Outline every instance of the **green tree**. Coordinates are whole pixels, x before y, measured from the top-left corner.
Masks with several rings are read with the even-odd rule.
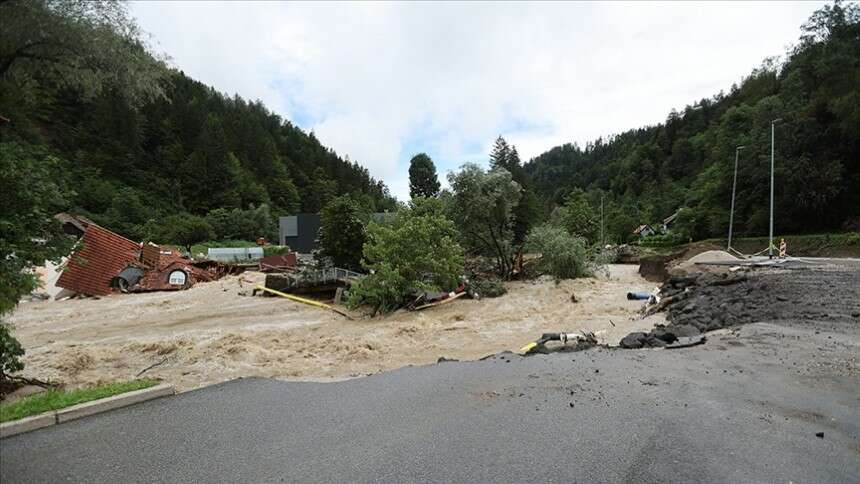
[[[511,161],[512,148],[502,136],[498,136],[490,153],[490,169],[501,168],[511,171],[509,169]]]
[[[447,210],[444,201],[436,197],[415,197],[410,200],[408,206],[409,214],[414,215],[445,216]]]
[[[490,155],[490,168],[502,168],[511,173],[512,178],[521,188],[521,196],[516,206],[513,210],[513,244],[518,247],[523,244],[525,236],[531,227],[540,217],[540,204],[532,186],[530,178],[523,168],[516,146],[509,145],[503,137],[499,136],[496,140]]]
[[[25,353],[20,343],[11,333],[10,328],[7,324],[0,322],[0,382],[9,378],[9,374],[23,370],[24,366],[20,359]]]
[[[233,208],[239,206],[240,198],[236,190],[241,168],[240,163],[233,153],[229,152],[226,143],[226,135],[222,121],[217,115],[209,114],[198,138],[195,149],[184,168],[183,181],[187,209],[192,213],[203,214],[214,208]]]
[[[597,241],[599,229],[599,224],[595,216],[594,211],[582,190],[577,188],[570,192],[567,196],[564,205],[556,209],[553,213],[553,220],[557,225],[562,227],[566,230],[573,236],[583,238],[589,243],[593,243]]]
[[[526,240],[526,248],[531,253],[542,254],[537,264],[538,271],[551,275],[559,279],[563,279],[592,276],[595,266],[589,257],[586,240],[581,237],[574,236],[562,227],[546,223],[531,230]]]
[[[152,220],[146,224],[144,231],[148,239],[162,243],[173,243],[184,247],[189,254],[193,244],[209,240],[213,238],[213,230],[204,218],[186,213],[178,213],[159,220]]]
[[[59,223],[52,215],[65,209],[70,192],[62,178],[56,175],[64,172],[63,162],[43,148],[5,142],[0,144],[0,199],[0,379],[6,378],[6,374],[24,369],[18,357],[23,356],[23,350],[2,318],[15,307],[21,297],[37,289],[39,280],[31,269],[36,266],[41,266],[47,261],[57,263],[71,250],[72,240],[63,233]]]
[[[95,95],[107,87],[120,90],[128,101],[136,107],[148,99],[164,96],[160,82],[166,72],[163,62],[147,52],[140,31],[129,14],[124,3],[102,0],[80,1],[48,0],[9,0],[0,2],[0,15],[3,19],[3,27],[0,31],[0,76],[10,75],[23,76],[37,75],[50,78],[51,82],[78,89],[89,95]]]
[[[337,196],[337,184],[334,180],[330,179],[322,168],[319,167],[314,170],[312,179],[309,185],[305,188],[302,200],[302,206],[303,210],[309,213],[319,213],[331,200]]]
[[[438,195],[440,188],[440,184],[438,180],[435,166],[431,158],[424,153],[419,153],[410,160],[409,177],[410,197],[414,198],[419,197],[434,197]]]
[[[297,213],[301,205],[301,200],[298,189],[290,178],[285,175],[274,179],[269,182],[268,189],[274,208],[278,211],[275,213],[292,214]]]
[[[364,245],[362,266],[372,273],[351,286],[348,304],[353,307],[363,304],[368,304],[378,311],[390,311],[401,305],[403,301],[413,290],[450,291],[456,287],[463,273],[464,251],[457,241],[458,234],[453,222],[440,213],[433,213],[429,210],[404,209],[399,212],[393,222],[383,224],[372,222],[368,225],[367,241]]]
[[[151,208],[143,203],[137,191],[129,187],[123,187],[116,191],[109,207],[102,217],[96,217],[97,222],[130,239],[137,240],[143,238],[143,226],[154,214]]]
[[[275,222],[268,205],[263,204],[258,207],[251,207],[247,209],[219,209],[211,210],[205,217],[205,221],[212,229],[212,238],[219,240],[255,240],[259,237],[273,239],[277,236]]]
[[[493,168],[488,173],[475,164],[465,164],[459,172],[449,174],[449,181],[452,191],[452,198],[450,203],[451,217],[461,232],[465,247],[474,253],[490,257],[494,260],[499,276],[507,279],[513,271],[515,250],[514,245],[514,213],[521,195],[521,186],[513,181],[510,173],[503,168]]]
[[[350,196],[343,196],[332,199],[321,211],[321,223],[319,235],[319,245],[320,249],[318,255],[322,259],[328,259],[334,266],[349,269],[358,269],[361,265],[362,250],[366,239],[365,226],[369,217],[369,212]]]
[[[57,262],[71,251],[72,241],[63,233],[59,223],[52,216],[66,209],[70,192],[63,179],[56,174],[65,170],[62,161],[43,148],[11,143],[0,143],[0,202],[0,316],[12,310],[21,296],[29,293],[37,288],[37,277],[29,270],[48,261]]]

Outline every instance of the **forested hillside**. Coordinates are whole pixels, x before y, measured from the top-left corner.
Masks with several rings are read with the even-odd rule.
[[[265,218],[302,211],[317,212],[329,200],[340,194],[351,193],[375,210],[393,208],[394,202],[383,182],[372,179],[367,170],[325,147],[314,137],[266,109],[262,104],[224,95],[166,65],[162,59],[152,56],[124,5],[110,2],[16,1],[0,1],[0,16],[3,26],[0,36],[0,117],[0,140],[4,145],[4,153],[56,161],[53,181],[69,190],[62,207],[85,215],[136,240],[150,236],[156,221],[179,214],[187,219],[217,211],[216,215],[235,211],[236,219],[248,219],[250,206]],[[254,233],[212,234],[255,237]],[[273,236],[274,224],[268,224],[265,235]]]
[[[656,223],[683,207],[682,220],[693,238],[724,236],[728,225],[735,148],[741,144],[736,205],[736,234],[765,235],[768,227],[771,120],[782,118],[776,125],[775,230],[779,233],[799,233],[847,228],[860,231],[860,6],[837,2],[816,12],[802,28],[802,36],[781,62],[770,59],[727,92],[697,102],[680,113],[673,111],[663,124],[629,131],[579,147],[573,143],[556,147],[529,161],[524,167],[547,204],[560,204],[569,192],[577,188],[585,190],[594,208],[603,194],[606,199],[608,235],[616,239],[627,237],[639,223]]]

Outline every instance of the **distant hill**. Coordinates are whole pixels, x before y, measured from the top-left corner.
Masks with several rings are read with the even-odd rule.
[[[65,209],[83,214],[130,237],[142,239],[144,222],[180,213],[203,216],[213,209],[245,209],[266,204],[272,217],[299,212],[316,212],[330,199],[341,194],[354,194],[376,212],[393,208],[395,202],[382,182],[373,179],[365,168],[325,147],[315,137],[269,111],[263,104],[224,95],[153,58],[138,39],[133,21],[126,15],[124,5],[110,2],[72,4],[51,0],[0,4],[5,30],[0,36],[0,116],[0,142],[24,145],[29,152],[45,151],[59,158],[62,169],[55,174],[74,191]],[[143,84],[151,94],[141,101],[133,96]],[[112,59],[108,47],[121,52]]]
[[[635,129],[579,147],[575,143],[556,147],[525,163],[525,170],[548,205],[560,203],[572,189],[585,189],[594,207],[604,195],[609,233],[615,239],[626,238],[639,223],[655,223],[685,206],[684,219],[694,239],[724,235],[728,224],[735,146],[746,145],[740,153],[735,220],[738,234],[755,235],[767,233],[768,213],[771,119],[783,118],[776,128],[775,230],[780,233],[801,233],[845,228],[857,230],[860,223],[860,6],[838,2],[815,13],[803,27],[799,43],[788,51],[783,63],[769,58],[738,85],[686,108],[683,112],[671,112],[663,124]]]

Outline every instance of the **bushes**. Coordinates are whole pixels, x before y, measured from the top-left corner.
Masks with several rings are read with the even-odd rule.
[[[374,312],[390,312],[401,306],[403,299],[410,291],[410,284],[402,275],[389,264],[384,262],[377,265],[373,273],[353,284],[349,291],[347,306],[352,310],[362,304],[367,304],[373,307]]]
[[[9,325],[0,322],[0,381],[5,379],[9,374],[22,370],[24,366],[20,361],[20,357],[24,355],[24,351],[20,344],[11,334]]]
[[[552,275],[558,279],[582,277],[593,275],[596,265],[588,253],[586,242],[583,238],[573,236],[564,229],[550,224],[543,224],[533,229],[526,238],[526,249],[530,252],[543,254],[536,265],[539,272]]]
[[[369,217],[368,211],[360,203],[349,196],[342,196],[334,199],[325,205],[321,213],[321,225],[319,234],[320,258],[328,259],[334,266],[349,269],[356,269],[360,267],[362,249],[365,242],[365,225]]]
[[[162,243],[166,242],[178,244],[186,248],[187,252],[191,252],[191,246],[196,243],[211,239],[213,235],[213,231],[210,225],[204,218],[184,213],[169,216],[159,221],[152,220],[146,224],[144,231],[148,239]]]
[[[484,279],[479,279],[471,281],[469,289],[470,289],[470,293],[473,293],[482,298],[492,298],[501,296],[506,293],[506,289],[502,281],[497,278],[488,278]]]
[[[367,241],[364,246],[362,265],[373,273],[352,285],[347,303],[352,309],[362,304],[369,304],[377,311],[387,312],[397,308],[414,289],[451,291],[456,287],[463,272],[464,251],[456,241],[458,234],[453,223],[440,214],[428,211],[420,214],[404,208],[391,223],[381,224],[370,222],[367,231]]]
[[[290,253],[291,251],[290,247],[285,245],[284,246],[276,245],[267,245],[263,247],[264,255],[265,257],[272,256],[277,256],[286,255]]]
[[[230,210],[222,208],[215,209],[208,212],[205,219],[212,229],[214,240],[255,240],[261,236],[271,240],[275,239],[277,235],[277,228],[269,206],[265,204],[255,207],[251,206],[248,210],[234,209]]]

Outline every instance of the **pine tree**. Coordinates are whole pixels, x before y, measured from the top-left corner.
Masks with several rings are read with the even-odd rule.
[[[237,158],[227,150],[225,142],[225,132],[221,121],[215,114],[210,114],[199,136],[196,148],[187,161],[183,171],[185,199],[189,201],[186,208],[193,213],[204,214],[213,208],[234,208],[239,206],[240,200],[237,189],[241,167]]]
[[[412,158],[410,162],[409,175],[410,196],[413,198],[420,197],[433,197],[437,196],[441,187],[439,183],[435,166],[431,158],[424,153],[419,153]]]
[[[499,136],[495,141],[493,148],[490,155],[490,165],[491,169],[500,167],[503,168],[508,169],[511,153],[511,148],[503,137]]]
[[[513,231],[514,235],[513,242],[515,246],[521,246],[527,233],[535,223],[539,215],[539,203],[531,182],[523,167],[515,146],[508,144],[504,138],[500,136],[496,139],[490,158],[491,169],[502,168],[510,172],[512,179],[522,187],[522,194],[518,204],[513,208]]]

